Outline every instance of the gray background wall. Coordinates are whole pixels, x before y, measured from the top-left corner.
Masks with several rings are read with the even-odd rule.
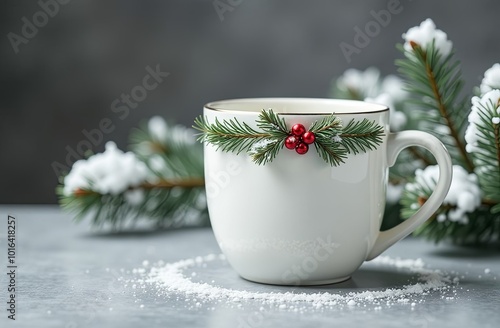
[[[54,203],[57,178],[51,166],[53,162],[65,163],[68,147],[75,149],[79,142],[86,139],[81,130],[95,130],[103,119],[109,119],[115,128],[104,136],[104,141],[92,147],[94,151],[103,151],[105,140],[115,140],[121,148],[126,147],[128,131],[142,120],[157,114],[187,125],[199,114],[204,103],[223,98],[267,96],[326,97],[332,79],[350,67],[363,69],[371,65],[379,67],[385,73],[395,73],[393,60],[400,55],[393,45],[401,40],[401,34],[429,16],[452,38],[461,59],[468,90],[479,83],[484,70],[500,60],[499,20],[500,2],[491,0],[467,1],[420,1],[400,0],[402,10],[357,54],[347,62],[339,46],[341,42],[353,43],[355,25],[362,28],[373,19],[370,12],[387,8],[388,0],[365,1],[287,0],[276,1],[220,0],[231,5],[232,11],[224,12],[222,21],[211,0],[177,0],[167,1],[125,0],[93,1],[73,0],[59,6],[58,12],[40,26],[36,35],[25,40],[16,53],[8,37],[11,32],[22,36],[23,16],[32,22],[41,7],[36,1],[3,0],[0,15],[0,152],[0,203]],[[113,101],[143,82],[147,66],[156,67],[171,74],[123,119],[110,108]],[[43,23],[43,17],[38,14],[39,23]],[[55,0],[41,0],[49,4]]]

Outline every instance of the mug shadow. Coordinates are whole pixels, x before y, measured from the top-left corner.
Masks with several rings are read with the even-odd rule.
[[[500,243],[493,243],[495,244],[481,245],[448,245],[443,248],[435,249],[427,254],[434,256],[439,257],[461,259],[476,258],[500,258]]]
[[[292,291],[309,293],[336,292],[343,290],[351,292],[355,292],[359,290],[376,289],[398,288],[417,282],[417,275],[413,273],[393,271],[389,269],[385,270],[382,268],[360,268],[348,280],[338,283],[324,285],[308,286],[301,286],[297,285],[285,286],[281,285],[265,284],[248,280],[238,276],[239,280],[245,285],[250,288],[254,287],[258,287],[264,291],[275,291],[283,292]]]
[[[153,236],[160,236],[172,234],[176,234],[189,233],[197,231],[204,231],[210,228],[207,226],[194,226],[190,227],[180,227],[154,228],[139,228],[128,230],[124,230],[116,231],[112,230],[106,231],[89,231],[81,234],[82,238],[95,239],[126,239],[145,238]]]
[[[353,290],[362,289],[364,290],[369,289],[380,289],[401,287],[410,284],[416,280],[416,275],[409,272],[400,272],[374,268],[359,268],[351,277],[351,278],[343,282],[333,284],[317,286],[310,286],[298,287],[302,290],[316,290],[324,292],[347,289]]]

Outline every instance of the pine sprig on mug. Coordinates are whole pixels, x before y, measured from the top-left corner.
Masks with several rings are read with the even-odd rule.
[[[266,157],[268,161],[272,161],[279,150],[283,146],[281,142],[288,134],[284,120],[277,115],[271,110],[266,111],[264,109],[259,116],[257,121],[257,125],[262,131],[262,133],[252,128],[244,122],[240,123],[236,118],[221,122],[216,118],[213,124],[208,123],[206,119],[201,116],[195,119],[193,128],[202,132],[198,139],[200,141],[212,144],[222,151],[227,152],[234,152],[238,154],[244,151],[251,152],[255,160],[260,164]],[[272,152],[266,156],[263,156],[262,152]],[[274,146],[281,144],[279,149]]]
[[[310,128],[310,131],[313,131],[316,136],[315,146],[319,156],[333,166],[337,166],[344,162],[349,153],[357,154],[363,152],[367,152],[376,148],[382,141],[383,129],[374,122],[367,119],[360,121],[351,120],[345,127],[342,127],[342,121],[337,117],[333,115],[320,121],[316,121]]]
[[[342,144],[349,153],[357,154],[363,152],[367,152],[376,148],[382,141],[383,131],[382,127],[376,124],[376,122],[365,119],[361,121],[357,121],[351,120],[342,130],[340,136]]]
[[[285,147],[302,155],[308,152],[310,144],[314,144],[318,154],[321,158],[332,166],[337,166],[343,163],[350,153],[356,154],[373,150],[382,142],[383,128],[374,122],[367,119],[360,121],[351,120],[344,128],[341,120],[333,114],[313,123],[307,131],[302,124],[295,124],[288,130],[285,120],[269,108],[261,111],[256,122],[259,130],[254,129],[244,122],[239,122],[236,118],[220,121],[216,118],[214,123],[209,123],[205,117],[198,117],[193,128],[201,132],[198,140],[215,146],[217,150],[239,154],[245,152],[250,155],[255,163],[259,165],[272,162],[280,151]]]

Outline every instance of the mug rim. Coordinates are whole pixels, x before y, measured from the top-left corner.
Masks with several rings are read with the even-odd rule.
[[[250,110],[231,108],[231,105],[234,105],[244,103],[262,103],[269,102],[294,103],[295,105],[298,103],[303,103],[306,107],[308,103],[325,104],[330,104],[333,106],[348,106],[352,111],[341,112],[333,111],[303,112],[299,111],[295,112],[283,112],[279,110],[275,110],[275,113],[281,115],[298,115],[302,116],[321,115],[332,115],[330,114],[341,115],[370,114],[389,111],[388,106],[377,103],[357,100],[344,99],[322,98],[287,97],[258,97],[256,98],[239,98],[218,100],[210,102],[204,105],[204,109],[219,112],[238,114],[253,114],[258,115],[262,109],[268,109],[261,106]],[[225,108],[221,108],[221,105],[226,105]],[[364,110],[360,108],[364,106]],[[356,106],[360,109],[355,109]]]

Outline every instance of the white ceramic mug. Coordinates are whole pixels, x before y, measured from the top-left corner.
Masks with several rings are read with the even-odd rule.
[[[224,152],[210,144],[205,143],[205,176],[209,215],[217,242],[233,268],[245,279],[262,283],[285,285],[315,285],[339,282],[347,279],[366,260],[371,260],[395,243],[412,232],[435,212],[445,198],[451,183],[452,165],[448,152],[440,141],[432,135],[419,131],[406,131],[395,133],[389,132],[389,109],[385,106],[358,101],[325,99],[283,98],[257,98],[216,101],[204,106],[204,115],[208,123],[233,119],[257,129],[256,121],[262,109],[271,109],[285,119],[288,128],[297,123],[307,126],[333,113],[344,121],[368,119],[377,122],[384,130],[383,140],[377,149],[356,155],[350,154],[344,164],[331,167],[313,149],[301,156],[284,148],[270,164],[256,165],[246,153]],[[430,151],[435,157],[440,169],[440,176],[434,192],[415,215],[392,229],[380,232],[384,211],[389,167],[393,165],[400,151],[408,146],[420,146]]]

